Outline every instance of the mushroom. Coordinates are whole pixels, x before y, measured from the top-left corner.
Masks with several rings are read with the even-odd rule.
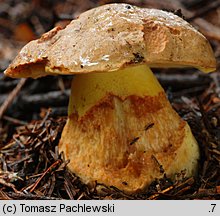
[[[10,66],[6,69],[5,74],[12,77],[29,77],[36,78],[44,76],[61,74],[70,75],[75,75],[72,82],[70,100],[68,110],[68,119],[63,131],[59,146],[59,151],[64,153],[65,157],[70,160],[69,169],[80,177],[84,183],[90,184],[96,181],[108,186],[112,185],[128,193],[134,193],[144,189],[156,178],[162,177],[165,172],[168,177],[174,178],[176,173],[184,172],[186,177],[196,175],[199,157],[199,148],[189,126],[174,110],[169,102],[163,89],[149,68],[160,67],[193,67],[205,72],[215,71],[216,63],[212,49],[205,37],[184,20],[172,13],[156,9],[140,8],[126,4],[109,4],[92,9],[81,14],[78,19],[74,20],[63,29],[57,27],[46,33],[40,39],[29,42],[20,52]]]

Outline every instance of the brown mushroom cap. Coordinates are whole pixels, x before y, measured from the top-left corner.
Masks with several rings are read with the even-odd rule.
[[[132,64],[145,63],[152,67],[181,67],[190,66],[198,68],[205,71],[211,71],[215,69],[216,63],[211,47],[205,37],[201,34],[188,23],[181,18],[172,13],[154,9],[140,8],[126,4],[111,4],[95,8],[81,14],[78,19],[72,21],[65,29],[55,28],[43,35],[40,39],[32,41],[26,45],[5,72],[6,76],[17,77],[31,77],[35,78],[51,74],[73,74],[114,71]]]

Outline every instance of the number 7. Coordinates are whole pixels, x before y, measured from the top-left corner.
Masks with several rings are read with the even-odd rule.
[[[210,212],[214,212],[214,210],[216,206],[216,204],[211,204],[212,208],[212,211]]]

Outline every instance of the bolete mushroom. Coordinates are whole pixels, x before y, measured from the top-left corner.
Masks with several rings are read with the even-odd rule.
[[[78,175],[84,183],[98,182],[107,185],[113,185],[126,192],[133,193],[141,190],[148,186],[156,178],[160,178],[163,174],[160,169],[162,165],[167,176],[172,178],[184,169],[186,176],[191,176],[196,174],[199,156],[199,150],[198,145],[187,123],[181,119],[171,106],[162,88],[150,69],[154,67],[193,67],[208,73],[215,70],[216,64],[212,49],[205,37],[184,20],[172,13],[154,9],[140,8],[126,4],[111,4],[95,8],[81,14],[78,19],[74,20],[63,29],[55,28],[43,35],[40,39],[32,41],[26,45],[5,72],[6,76],[17,77],[31,77],[35,78],[48,75],[67,74],[74,74],[68,111],[68,118],[59,145],[59,152],[63,151],[66,158],[70,160],[69,169]]]

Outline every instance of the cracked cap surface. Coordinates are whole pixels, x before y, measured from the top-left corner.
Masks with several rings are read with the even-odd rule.
[[[74,20],[63,29],[57,27],[46,33],[40,39],[29,42],[20,52],[15,59],[6,70],[5,75],[13,77],[31,77],[35,78],[52,74],[73,74],[114,71],[135,64],[147,64],[151,67],[187,67],[191,66],[208,72],[214,70],[216,66],[216,61],[213,52],[209,43],[204,36],[183,19],[171,13],[156,9],[140,8],[126,4],[109,4],[92,9],[81,14],[78,19]]]

